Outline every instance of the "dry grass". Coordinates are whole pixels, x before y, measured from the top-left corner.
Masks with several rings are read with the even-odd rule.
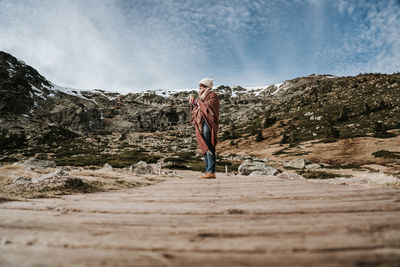
[[[40,198],[59,197],[60,195],[108,191],[149,185],[157,183],[166,179],[166,176],[157,176],[153,175],[143,176],[139,176],[132,173],[127,169],[99,170],[92,170],[70,167],[69,170],[64,171],[69,177],[82,179],[83,183],[78,186],[47,187],[43,187],[35,189],[22,188],[14,186],[10,186],[16,177],[39,178],[40,176],[57,170],[56,168],[41,168],[30,170],[22,165],[5,165],[0,168],[0,201],[21,200],[32,198]]]
[[[400,165],[395,161],[399,159],[375,157],[373,153],[382,150],[390,151],[394,153],[399,152],[396,148],[400,147],[400,130],[392,130],[391,133],[395,133],[396,137],[386,139],[369,137],[363,137],[343,139],[330,143],[325,143],[313,141],[304,142],[292,147],[286,144],[281,146],[279,143],[279,138],[274,138],[278,135],[278,130],[271,128],[269,133],[264,135],[265,137],[269,136],[271,138],[258,143],[245,141],[239,143],[237,148],[229,145],[229,140],[219,143],[217,147],[217,151],[222,154],[251,155],[261,158],[268,158],[276,162],[285,161],[289,161],[295,158],[306,158],[312,162],[328,164],[333,166],[350,165],[358,166],[375,164],[387,168],[386,172],[396,173],[400,172]]]

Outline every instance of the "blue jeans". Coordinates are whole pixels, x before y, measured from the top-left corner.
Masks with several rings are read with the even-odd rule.
[[[206,152],[204,156],[205,164],[205,172],[208,172],[215,173],[216,158],[215,149],[212,145],[211,142],[211,131],[206,122],[203,122],[202,128],[203,127],[202,135],[211,153],[207,152]]]

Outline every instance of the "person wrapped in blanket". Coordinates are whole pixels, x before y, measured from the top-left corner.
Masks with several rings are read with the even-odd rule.
[[[205,167],[205,174],[199,177],[202,179],[215,179],[216,154],[217,136],[219,121],[219,108],[220,104],[218,96],[213,90],[212,92],[213,80],[209,78],[204,78],[199,83],[199,97],[195,98],[192,94],[189,98],[191,109],[192,118],[191,123],[194,124],[198,146],[201,151],[204,155]]]

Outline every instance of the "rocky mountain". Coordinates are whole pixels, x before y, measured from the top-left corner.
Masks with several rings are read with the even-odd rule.
[[[234,127],[243,129],[241,133],[256,133],[258,129],[267,128],[278,121],[283,130],[282,143],[291,143],[326,138],[330,139],[347,138],[367,135],[369,133],[381,133],[387,130],[400,128],[399,112],[400,88],[400,73],[390,75],[382,74],[361,74],[357,76],[345,77],[336,77],[329,75],[313,75],[306,77],[302,77],[287,81],[277,87],[273,86],[259,92],[257,96],[253,94],[247,94],[231,99],[232,106],[226,105],[224,109],[229,109],[229,113],[237,114],[239,118],[226,117],[225,122],[231,121]]]
[[[58,164],[85,165],[98,165],[112,161],[117,166],[122,166],[141,157],[147,157],[151,161],[166,157],[178,167],[184,165],[189,161],[198,162],[194,153],[196,146],[193,129],[189,122],[190,114],[187,98],[192,91],[171,92],[149,91],[123,95],[98,89],[90,90],[79,90],[62,87],[55,85],[42,76],[34,69],[23,62],[4,52],[0,52],[0,144],[1,150],[0,161],[16,160],[30,156],[55,159]],[[347,77],[337,77],[330,75],[312,75],[289,80],[281,84],[252,89],[240,87],[219,86],[215,89],[221,100],[220,134],[221,152],[228,151],[227,147],[238,147],[259,142],[277,141],[282,145],[293,146],[310,140],[332,142],[343,139],[374,135],[378,137],[393,137],[392,129],[400,129],[399,105],[400,101],[400,73],[392,74],[363,74]]]

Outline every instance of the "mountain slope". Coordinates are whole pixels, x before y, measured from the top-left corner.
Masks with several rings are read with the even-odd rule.
[[[182,168],[189,161],[199,161],[193,157],[196,146],[187,98],[195,90],[163,91],[157,90],[123,95],[98,89],[92,90],[79,90],[57,86],[48,81],[35,70],[7,53],[0,52],[0,144],[3,159],[36,155],[57,159],[59,164],[102,164],[113,155],[117,157],[131,157],[130,151],[138,151],[158,157],[178,156],[170,159]],[[394,74],[363,74],[347,77],[337,77],[330,75],[314,75],[292,79],[276,85],[254,88],[220,86],[214,89],[220,97],[221,105],[219,147],[220,154],[238,153],[259,144],[264,146],[279,145],[274,151],[297,146],[305,142],[335,142],[339,140],[366,136],[391,138],[397,135],[387,130],[400,129],[399,105],[400,101],[400,73]]]

